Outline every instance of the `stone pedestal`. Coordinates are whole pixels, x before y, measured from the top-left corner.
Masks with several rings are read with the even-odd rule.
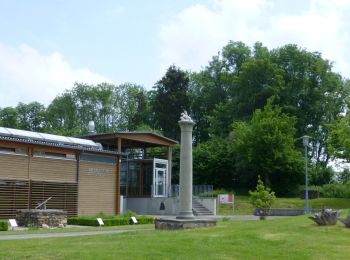
[[[50,209],[43,210],[37,209],[31,209],[27,210],[20,210],[17,212],[16,219],[18,223],[19,226],[24,226],[28,227],[29,226],[42,227],[43,225],[44,224],[50,227],[54,227],[65,226],[67,225],[67,217],[66,213],[62,210]]]
[[[155,222],[155,228],[157,229],[164,230],[168,230],[189,229],[196,228],[209,227],[216,226],[216,222],[218,222],[214,219],[169,219],[171,218],[166,219],[162,218],[164,219],[156,219]]]
[[[192,211],[192,199],[193,175],[192,152],[192,134],[194,123],[191,119],[185,120],[182,117],[179,123],[181,130],[181,136],[180,159],[180,168],[179,189],[180,211],[176,219],[195,219]]]

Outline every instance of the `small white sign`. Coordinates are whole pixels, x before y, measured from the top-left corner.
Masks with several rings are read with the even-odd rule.
[[[138,223],[137,219],[133,216],[132,215],[131,219],[133,223],[133,224],[137,224]]]
[[[100,226],[103,226],[104,224],[103,220],[101,218],[97,218],[97,220]]]
[[[232,194],[219,194],[218,197],[219,203],[223,204],[228,203],[234,203],[234,195]]]
[[[18,227],[18,225],[16,221],[16,219],[9,219],[9,222],[12,228],[17,227]]]

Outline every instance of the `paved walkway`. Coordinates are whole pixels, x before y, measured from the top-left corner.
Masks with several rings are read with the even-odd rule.
[[[233,215],[229,216],[215,215],[211,215],[207,216],[196,216],[196,218],[203,219],[207,219],[226,220],[259,220],[259,216],[251,215]],[[150,216],[158,218],[165,218],[169,219],[176,218],[176,216],[164,215],[150,215]],[[276,219],[280,218],[291,217],[289,216],[268,216],[265,218],[270,219]]]
[[[139,229],[137,230],[111,230],[91,231],[70,232],[57,233],[53,233],[35,234],[21,234],[15,235],[17,234],[9,235],[0,235],[0,240],[18,240],[29,239],[42,238],[63,237],[85,236],[96,235],[110,234],[119,233],[133,232],[137,231],[154,230],[152,229]]]

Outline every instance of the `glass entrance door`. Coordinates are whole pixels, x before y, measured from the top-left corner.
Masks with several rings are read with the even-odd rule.
[[[166,173],[165,169],[162,169],[156,168],[156,172],[155,177],[156,177],[155,182],[155,196],[163,197],[167,194],[165,194],[166,188]]]
[[[167,176],[168,168],[168,162],[167,160],[157,159],[155,157],[153,165],[153,178],[152,193],[153,197],[167,197],[167,193],[168,175]]]

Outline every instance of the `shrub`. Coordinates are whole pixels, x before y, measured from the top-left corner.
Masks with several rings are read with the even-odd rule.
[[[151,217],[142,216],[138,216],[133,212],[129,212],[125,214],[127,215],[117,216],[111,216],[104,218],[102,218],[105,226],[112,226],[127,225],[132,224],[130,216],[135,216],[137,219],[139,224],[147,224],[154,223],[154,219]],[[94,217],[90,217],[83,216],[79,217],[72,217],[68,218],[67,223],[70,225],[94,226],[99,226],[97,219]]]
[[[0,231],[7,231],[8,229],[8,222],[6,221],[0,221]]]
[[[133,216],[137,216],[137,215],[134,211],[128,210],[128,211],[122,214],[121,216],[125,217],[129,217],[129,218]]]
[[[336,178],[339,183],[344,184],[348,182],[349,180],[350,182],[350,170],[348,169],[344,169],[343,171],[338,173]]]
[[[321,191],[322,197],[333,198],[350,198],[350,182],[345,183],[347,184],[335,184],[337,183],[331,184],[327,184],[322,186]]]
[[[258,182],[255,191],[251,191],[249,192],[251,196],[250,199],[251,204],[255,207],[262,210],[260,213],[260,219],[264,219],[264,217],[268,212],[274,202],[276,198],[274,192],[270,192],[270,188],[266,187],[265,187],[263,182],[260,178],[260,176],[258,176]]]
[[[96,218],[88,217],[69,217],[67,220],[67,224],[72,225],[92,226],[99,226],[98,222]]]
[[[130,223],[130,219],[128,218],[123,217],[121,218],[104,219],[103,220],[103,221],[106,227],[107,226],[114,226],[125,225],[129,225]]]
[[[152,224],[154,223],[154,219],[153,217],[139,216],[138,218],[137,216],[138,223],[141,224]]]

